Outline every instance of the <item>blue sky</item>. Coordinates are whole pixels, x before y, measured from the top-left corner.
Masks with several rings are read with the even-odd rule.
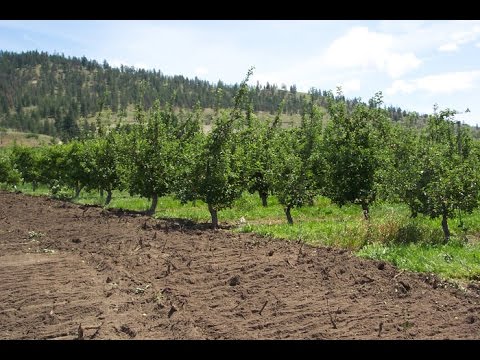
[[[101,62],[105,59],[113,66],[125,65],[159,70],[168,75],[181,75],[203,79],[213,82],[220,80],[230,84],[240,83],[250,66],[256,67],[250,84],[269,82],[289,86],[295,83],[299,91],[307,91],[312,87],[323,90],[335,90],[339,84],[348,98],[361,97],[365,102],[378,91],[383,91],[385,104],[423,113],[431,113],[436,102],[441,109],[450,108],[461,112],[456,118],[472,125],[480,124],[480,21],[419,21],[295,20],[248,20],[224,20],[91,21],[74,20],[62,21],[0,20],[0,49],[19,52],[33,50],[62,53],[68,56],[86,57]]]

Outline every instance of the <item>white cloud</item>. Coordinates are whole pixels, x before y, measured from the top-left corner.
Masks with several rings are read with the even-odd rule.
[[[422,62],[412,53],[399,54],[397,53],[391,53],[388,58],[385,65],[387,72],[392,78],[397,78],[410,71],[418,67]]]
[[[387,95],[394,95],[398,93],[402,93],[409,94],[415,91],[421,90],[433,94],[451,94],[460,91],[471,89],[476,86],[476,80],[480,78],[480,70],[475,71],[453,72],[427,76],[410,80],[398,80],[394,81],[391,87],[386,90]]]
[[[385,55],[386,51],[391,45],[391,36],[382,34],[369,32],[368,27],[353,27],[347,34],[336,39],[328,48],[324,56],[324,60],[327,65],[343,67],[366,67],[373,63],[379,63]]]
[[[361,83],[359,79],[353,79],[338,83],[337,86],[341,86],[342,88],[343,93],[346,95],[349,93],[355,93],[355,92],[360,90],[361,86]]]
[[[375,28],[378,31],[388,33],[394,36],[393,41],[393,48],[397,52],[413,52],[419,57],[428,56],[431,50],[441,51],[441,47],[448,44],[456,44],[458,48],[459,46],[474,41],[480,37],[480,21],[476,20],[448,20],[422,21],[418,20],[408,21],[402,21],[397,20],[393,21],[380,21]],[[453,45],[448,46],[453,48]]]
[[[480,48],[480,42],[478,43],[476,43],[475,46]]]
[[[196,67],[195,70],[195,75],[199,77],[202,76],[207,75],[209,71],[208,72],[208,68],[201,66],[200,67]]]
[[[399,53],[394,50],[394,36],[392,35],[371,31],[366,27],[354,27],[345,35],[335,40],[327,49],[322,60],[325,65],[338,68],[359,68],[363,70],[373,69],[379,71],[386,72],[390,77],[395,78],[403,75],[416,68],[421,64],[421,60],[416,57],[414,53],[410,52]]]
[[[451,52],[456,51],[459,49],[456,43],[448,43],[444,44],[439,47],[438,46],[438,51],[445,52]]]
[[[107,61],[111,67],[121,68],[120,67],[122,66],[120,65],[129,66],[131,65],[128,65],[127,61],[116,58],[112,59]]]
[[[416,89],[415,85],[411,82],[410,83],[404,80],[396,80],[392,83],[391,87],[386,90],[386,94],[389,95],[394,95],[398,93],[402,93],[409,94],[416,90]]]
[[[450,34],[448,37],[450,41],[438,47],[438,51],[457,51],[460,45],[464,45],[472,42],[476,40],[480,35],[480,25],[475,25],[465,30],[457,31]]]
[[[137,67],[154,68],[166,75],[181,75],[191,78],[198,76],[215,83],[220,79],[227,83],[239,82],[250,66],[255,65],[259,53],[249,48],[243,48],[241,44],[231,40],[227,32],[214,32],[207,27],[203,28],[199,22],[181,21],[113,21],[106,25],[102,35],[102,41],[97,41],[89,50],[97,58],[109,53],[112,58],[129,59],[128,63]]]
[[[452,40],[453,40],[460,44],[465,44],[470,42],[475,41],[480,34],[480,28],[479,24],[474,26],[469,30],[456,32],[451,35]]]
[[[149,66],[149,65],[143,62],[135,62],[133,66],[137,69],[141,69],[150,70],[154,68],[153,66]]]

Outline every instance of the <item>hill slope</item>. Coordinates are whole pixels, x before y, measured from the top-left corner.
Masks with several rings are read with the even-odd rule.
[[[105,60],[102,64],[84,57],[80,58],[34,51],[19,53],[0,51],[0,127],[15,129],[25,132],[40,133],[68,139],[79,134],[79,127],[89,125],[85,119],[94,117],[101,109],[108,107],[117,116],[126,118],[133,105],[142,101],[145,108],[149,108],[157,98],[163,106],[167,101],[177,108],[192,109],[197,103],[204,109],[220,107],[225,108],[233,106],[233,99],[239,84],[229,85],[220,82],[214,84],[198,79],[189,79],[181,75],[167,76],[156,70],[150,71],[123,66],[116,68],[110,66]],[[268,84],[264,86],[257,85],[251,88],[250,99],[255,112],[275,113],[284,99],[283,114],[290,116],[303,113],[307,102],[312,100],[322,106],[326,105],[326,91],[311,89],[309,94],[297,92],[295,85],[287,89]],[[401,120],[408,114],[399,108],[390,107],[389,111],[393,120]],[[361,99],[346,100],[352,105]]]

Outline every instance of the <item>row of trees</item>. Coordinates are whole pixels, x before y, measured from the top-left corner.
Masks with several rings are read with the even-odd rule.
[[[312,101],[307,108],[298,127],[282,128],[280,121],[283,103],[278,108],[276,117],[271,121],[260,120],[254,113],[247,84],[251,71],[240,85],[232,110],[216,110],[213,130],[207,134],[202,131],[200,106],[188,113],[175,113],[171,104],[162,107],[158,101],[147,112],[140,101],[136,106],[135,124],[118,125],[113,129],[103,127],[100,115],[96,131],[84,139],[36,149],[16,146],[0,159],[0,182],[14,183],[20,178],[34,186],[44,182],[54,191],[63,185],[74,189],[77,197],[82,189],[96,189],[107,193],[106,204],[111,200],[113,189],[128,190],[131,195],[138,195],[152,199],[147,213],[154,214],[159,197],[172,193],[183,202],[201,200],[207,204],[214,228],[218,228],[218,212],[228,207],[245,191],[258,192],[264,206],[268,205],[268,195],[276,195],[283,206],[288,223],[293,224],[291,209],[312,203],[316,195],[324,195],[341,206],[347,203],[359,204],[368,222],[370,205],[378,199],[407,203],[413,216],[425,214],[435,218],[441,217],[446,242],[450,237],[448,220],[460,212],[470,212],[478,206],[480,175],[478,168],[480,157],[479,143],[471,137],[470,129],[452,121],[453,111],[435,111],[422,131],[392,123],[386,110],[382,108],[382,94],[378,93],[366,104],[359,102],[350,110],[339,91],[335,96],[329,91],[327,105],[329,121],[324,125],[325,113]]]

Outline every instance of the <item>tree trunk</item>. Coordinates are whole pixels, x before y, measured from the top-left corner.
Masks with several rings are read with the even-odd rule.
[[[210,204],[208,204],[208,208],[211,215],[212,225],[212,229],[218,229],[218,217],[217,210],[213,208],[214,207]]]
[[[110,202],[112,198],[112,190],[107,190],[107,197],[105,202],[105,206],[107,206]]]
[[[35,192],[37,188],[37,183],[38,182],[34,181],[32,183],[32,191]]]
[[[157,206],[158,200],[158,196],[157,194],[153,194],[152,197],[152,202],[150,207],[147,211],[146,214],[152,216],[150,215],[154,215]]]
[[[369,207],[368,202],[364,201],[362,201],[362,204],[361,202],[364,218],[365,220],[369,220]]]
[[[287,219],[289,225],[293,225],[293,219],[291,215],[291,208],[292,207],[289,206],[285,207],[285,212]]]
[[[260,192],[259,193],[262,203],[262,206],[265,207],[269,206],[268,205],[267,203],[268,193]]]
[[[103,198],[104,196],[104,190],[102,189],[100,189],[100,197]]]
[[[448,243],[450,237],[450,233],[448,225],[448,216],[446,210],[444,209],[442,216],[442,227],[444,234],[445,243]]]
[[[75,186],[75,197],[74,197],[75,199],[78,198],[83,187],[82,185],[81,187],[81,185],[77,183]]]

